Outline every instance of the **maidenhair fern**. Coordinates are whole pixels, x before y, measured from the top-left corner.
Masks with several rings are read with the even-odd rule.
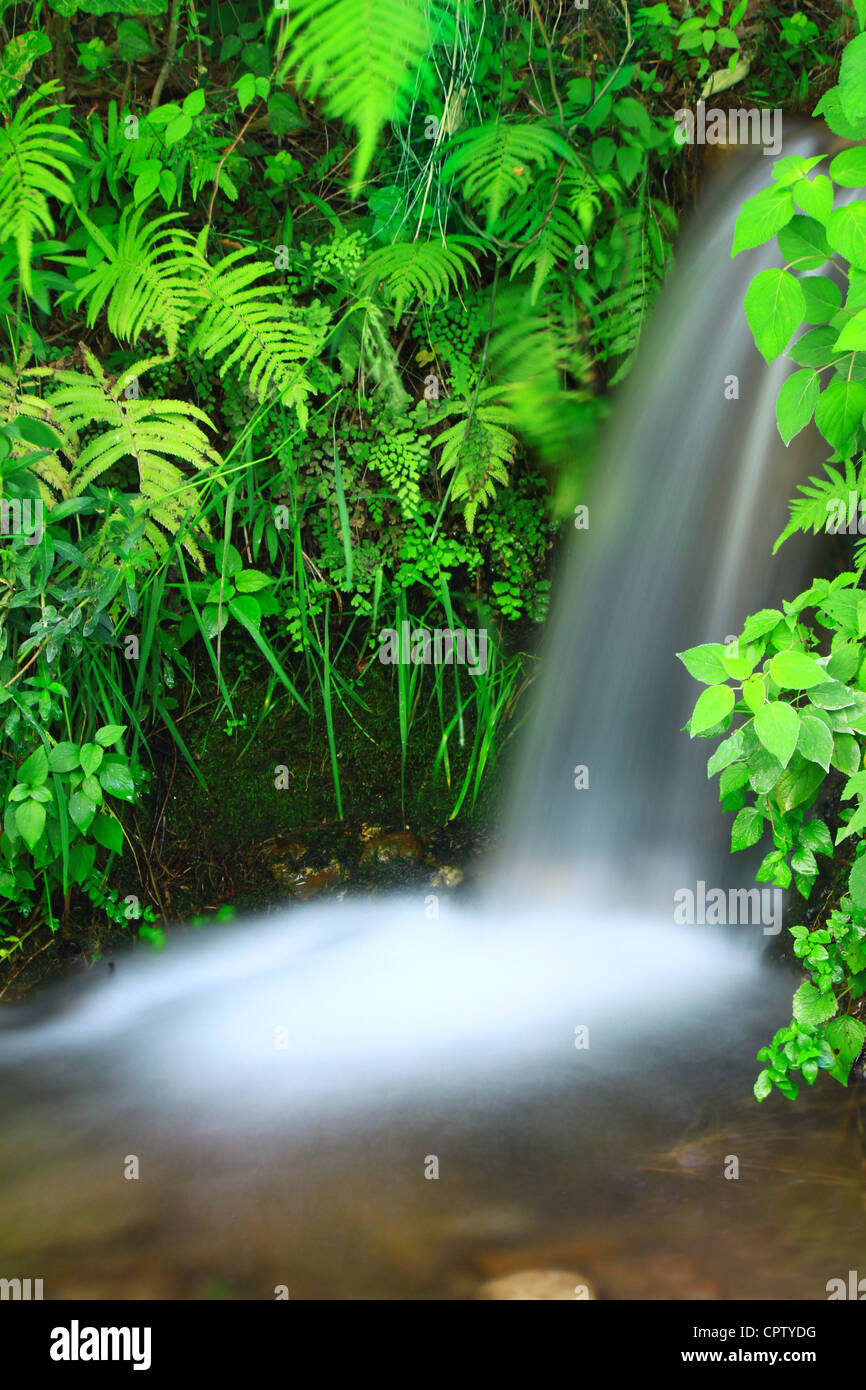
[[[51,118],[62,108],[49,98],[59,90],[59,83],[47,83],[23,99],[11,120],[0,129],[0,244],[15,240],[22,286],[29,295],[32,290],[31,263],[34,234],[54,234],[54,223],[48,203],[48,196],[69,203],[72,176],[68,161],[78,158],[77,139],[69,129]]]

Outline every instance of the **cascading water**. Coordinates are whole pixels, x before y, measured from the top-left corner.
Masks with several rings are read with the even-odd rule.
[[[726,827],[705,777],[706,746],[679,733],[696,694],[673,651],[737,631],[745,614],[788,593],[803,551],[768,560],[793,485],[813,459],[780,446],[772,409],[780,378],[755,355],[740,305],[760,255],[728,260],[735,210],[767,177],[759,155],[704,203],[615,415],[585,533],[574,535],[548,642],[548,659],[509,812],[506,854],[492,865],[484,901],[430,921],[421,897],[360,908],[350,901],[171,944],[163,958],[120,966],[53,1015],[3,1029],[0,1068],[0,1277],[42,1277],[47,1297],[198,1297],[215,1282],[238,1296],[271,1298],[278,1283],[298,1297],[464,1296],[478,1281],[480,1247],[567,1247],[615,1297],[642,1290],[611,1238],[612,1223],[658,1281],[657,1244],[677,1250],[713,1236],[725,1293],[798,1295],[820,1277],[825,1247],[814,1240],[793,1272],[744,1264],[723,1233],[731,1227],[730,1184],[676,1208],[652,1158],[699,1115],[748,1091],[752,1057],[768,1017],[786,1010],[791,981],[760,966],[760,925],[731,932],[673,925],[672,889],[725,871]],[[718,1164],[734,1144],[760,1168],[783,1133],[728,1119],[706,1161],[700,1145],[670,1161],[693,1174]],[[760,1222],[785,1195],[764,1174],[759,1216],[744,1197],[739,1222]],[[835,1196],[840,1230],[854,1229],[843,1178]],[[827,1202],[821,1213],[827,1250],[842,1250]],[[574,765],[588,766],[590,790],[573,789]],[[439,1163],[440,1182],[423,1181],[431,1155]],[[738,377],[739,398],[725,399],[725,378]],[[124,1177],[131,1157],[139,1162],[139,1181]]]

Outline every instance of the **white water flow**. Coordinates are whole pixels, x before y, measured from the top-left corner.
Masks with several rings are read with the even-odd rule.
[[[11,1020],[0,1035],[0,1276],[43,1277],[47,1296],[196,1297],[211,1277],[265,1298],[269,1282],[292,1282],[298,1295],[390,1297],[443,1291],[433,1253],[457,1232],[499,1236],[621,1208],[634,1189],[637,1155],[677,1134],[707,1097],[748,1092],[755,1048],[771,1020],[787,1018],[791,979],[760,964],[761,928],[675,927],[672,889],[725,875],[727,826],[704,768],[710,745],[679,733],[698,691],[674,657],[675,650],[737,632],[746,613],[789,594],[804,551],[768,558],[794,484],[815,460],[810,443],[785,452],[775,430],[773,405],[780,378],[755,354],[741,307],[746,283],[766,261],[759,253],[728,259],[735,211],[768,177],[769,162],[757,155],[711,195],[695,218],[631,382],[618,400],[591,507],[590,531],[572,536],[523,761],[509,809],[508,854],[492,866],[486,899],[429,921],[423,896],[295,908],[267,921],[174,936],[163,956],[128,959],[44,1016]],[[432,1154],[449,1182],[424,1182],[423,1166]],[[572,789],[576,764],[589,766],[590,790]],[[739,377],[739,400],[723,397],[727,376]],[[140,1180],[123,1177],[131,1155],[140,1164]]]

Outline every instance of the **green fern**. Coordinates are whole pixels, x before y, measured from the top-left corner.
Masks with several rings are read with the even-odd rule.
[[[478,393],[478,400],[449,402],[439,418],[456,414],[464,417],[436,437],[434,444],[442,449],[439,467],[443,474],[454,472],[450,495],[454,502],[463,503],[463,513],[467,531],[472,532],[478,507],[486,505],[495,497],[497,485],[508,485],[507,465],[512,461],[517,448],[517,440],[506,427],[514,419],[509,408],[494,403],[495,388],[486,388]]]
[[[289,50],[278,72],[277,85],[282,84],[292,69],[296,83],[305,84],[311,97],[324,94],[326,113],[356,125],[360,138],[355,156],[353,176],[356,189],[367,173],[380,130],[387,121],[405,119],[417,72],[430,46],[431,5],[423,0],[297,0],[280,42]]]
[[[832,507],[841,502],[847,515],[849,495],[853,491],[860,497],[860,486],[857,467],[850,458],[844,465],[844,474],[827,463],[823,465],[827,478],[810,477],[808,483],[798,485],[799,496],[792,499],[790,506],[791,516],[789,522],[776,541],[774,547],[774,554],[787,538],[797,532],[810,532],[816,534],[827,529],[828,522],[832,517]]]
[[[59,91],[59,83],[46,83],[29,95],[20,103],[11,120],[0,131],[0,244],[15,239],[22,285],[28,296],[32,291],[31,263],[34,234],[53,236],[54,224],[48,201],[49,196],[69,203],[72,176],[68,161],[79,158],[76,138],[70,130],[50,118],[61,109],[59,103],[44,100]]]
[[[171,357],[176,353],[181,326],[189,319],[194,306],[195,292],[193,278],[195,263],[192,258],[193,240],[189,234],[172,225],[181,214],[166,214],[142,226],[146,204],[136,209],[127,208],[121,216],[116,248],[112,246],[103,233],[77,208],[78,216],[105,255],[85,279],[77,282],[77,305],[87,300],[87,326],[92,326],[106,301],[106,320],[111,334],[134,344],[145,330],[156,330],[164,337]]]
[[[50,408],[39,395],[30,391],[29,387],[38,385],[46,369],[27,369],[27,357],[23,355],[16,371],[0,364],[0,424],[10,424],[22,417],[40,421],[51,428],[57,439],[56,449],[42,451],[29,468],[37,477],[40,494],[46,506],[51,507],[58,497],[67,498],[71,495],[71,481],[68,471],[59,454],[73,457],[77,447],[77,440],[74,432],[59,424]],[[12,457],[24,457],[33,453],[33,446],[22,441],[11,439]]]
[[[510,241],[518,241],[526,243],[517,249],[511,268],[511,279],[532,266],[533,274],[530,291],[530,304],[535,306],[541,289],[555,269],[572,263],[577,248],[583,241],[581,230],[568,208],[555,201],[545,210],[539,206],[537,197],[533,196],[513,208],[503,231],[503,236]],[[555,198],[556,190],[551,188],[551,198]]]
[[[146,513],[150,538],[165,547],[155,523],[173,536],[194,518],[192,530],[207,534],[207,523],[199,517],[198,493],[178,464],[190,466],[199,473],[219,466],[221,461],[197,421],[211,429],[215,428],[205,412],[185,401],[169,400],[125,399],[124,390],[163,358],[151,358],[133,364],[117,381],[108,376],[91,352],[82,344],[81,349],[91,375],[59,369],[52,373],[59,386],[47,398],[52,416],[72,437],[87,429],[87,441],[75,458],[71,472],[73,496],[81,494],[88,484],[128,459],[137,467],[140,495],[137,510]],[[201,566],[201,555],[193,537],[186,535],[183,544]]]
[[[401,242],[380,248],[367,258],[362,269],[362,281],[366,288],[381,281],[387,295],[394,303],[394,327],[398,321],[408,301],[415,298],[422,298],[429,304],[448,297],[453,288],[467,284],[467,263],[478,273],[478,266],[471,249],[480,245],[474,237],[450,236],[447,241]]]
[[[246,249],[233,252],[211,267],[203,256],[201,237],[195,254],[201,280],[196,290],[203,304],[200,322],[190,345],[207,359],[220,354],[226,354],[218,372],[224,377],[232,366],[241,365],[249,372],[248,387],[261,403],[275,390],[283,404],[295,406],[302,426],[309,419],[305,400],[312,386],[303,368],[321,349],[328,328],[320,315],[305,323],[298,311],[280,299],[285,290],[273,282],[273,265],[249,258]],[[271,283],[261,283],[266,276]]]
[[[570,146],[550,125],[538,121],[508,122],[496,120],[462,132],[453,138],[450,153],[444,162],[442,173],[445,180],[453,176],[460,183],[464,195],[470,203],[483,205],[486,209],[487,231],[493,227],[506,203],[517,194],[531,190],[540,170],[548,169],[559,159],[571,162],[574,157]]]

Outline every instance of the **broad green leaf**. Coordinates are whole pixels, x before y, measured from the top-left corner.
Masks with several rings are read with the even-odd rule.
[[[178,143],[188,135],[192,129],[192,118],[183,110],[166,128],[164,136],[165,144],[169,148]]]
[[[253,569],[248,569],[237,573],[234,580],[237,590],[242,593],[254,593],[269,586],[274,582],[272,577]]]
[[[820,379],[817,372],[805,368],[795,372],[784,382],[777,398],[776,411],[779,432],[786,446],[811,420],[820,392]]]
[[[833,993],[822,993],[811,983],[807,981],[800,986],[793,998],[793,1016],[797,1022],[807,1027],[816,1027],[833,1017],[838,1011],[838,1004]]]
[[[817,852],[832,857],[833,853],[832,839],[827,825],[820,819],[814,818],[802,824],[798,836],[800,843]]]
[[[788,763],[796,747],[799,731],[799,716],[792,706],[782,701],[768,701],[754,716],[754,727],[760,741],[764,748],[779,760],[784,768]]]
[[[858,742],[852,734],[836,733],[833,737],[833,752],[832,765],[849,776],[853,775],[860,769],[860,751]]]
[[[755,808],[745,806],[737,815],[732,826],[731,837],[731,851],[735,852],[749,848],[755,844],[761,839],[764,829],[764,819],[762,813]]]
[[[820,269],[827,262],[831,255],[831,249],[828,243],[825,229],[820,222],[815,219],[797,214],[778,234],[778,242],[780,250],[786,261],[792,268],[800,272]]]
[[[861,1051],[866,1040],[866,1025],[860,1020],[844,1014],[827,1022],[823,1029],[823,1034],[832,1050],[836,1060],[834,1066],[828,1069],[830,1075],[844,1086],[847,1086],[852,1065]]]
[[[848,891],[856,907],[862,911],[866,911],[866,856],[861,855],[855,862],[851,869],[848,884]]]
[[[743,699],[754,714],[766,702],[766,687],[763,678],[759,675],[754,675],[745,680],[742,687]]]
[[[78,790],[70,798],[67,804],[68,813],[76,827],[83,833],[89,828],[97,809],[96,805],[83,791]]]
[[[47,781],[49,773],[49,759],[44,747],[40,744],[19,767],[16,776],[18,782],[32,786],[41,786]]]
[[[822,324],[834,317],[841,307],[841,289],[830,277],[819,275],[807,275],[800,278],[800,284],[803,291],[806,305],[804,321],[809,324]]]
[[[79,748],[77,744],[70,742],[59,742],[51,751],[48,757],[49,768],[52,772],[59,773],[71,772],[79,767]]]
[[[804,317],[805,301],[802,289],[797,279],[789,273],[778,269],[768,269],[758,273],[751,281],[744,300],[744,309],[758,349],[768,362],[780,355]]]
[[[93,838],[103,847],[115,853],[122,853],[123,843],[123,835],[120,823],[113,817],[102,813],[95,819],[92,829]]]
[[[125,62],[137,62],[154,54],[156,50],[144,26],[138,20],[128,18],[119,22],[117,30],[117,47],[118,57]]]
[[[830,246],[858,268],[866,270],[866,203],[855,202],[835,210],[831,216],[827,225],[827,236]]]
[[[839,73],[839,87],[842,106],[848,120],[855,122],[866,118],[866,34],[860,34],[847,42],[843,50]]]
[[[780,652],[771,660],[769,669],[771,677],[781,689],[807,689],[827,682],[827,674],[824,668],[811,656],[806,653],[793,650]]]
[[[133,799],[135,790],[133,778],[128,766],[123,761],[112,761],[106,758],[99,770],[98,776],[100,784],[105,792],[129,800]]]
[[[707,769],[708,779],[742,757],[743,751],[742,731],[738,730],[720,744],[708,760]]]
[[[756,1100],[763,1101],[771,1092],[773,1088],[773,1084],[770,1074],[769,1069],[765,1068],[759,1074],[754,1084],[753,1090]]]
[[[821,433],[834,449],[844,456],[849,456],[856,444],[858,432],[866,407],[866,381],[853,381],[837,374],[820,396],[815,411],[815,421]]]
[[[795,201],[804,213],[825,225],[833,210],[834,195],[832,181],[825,175],[818,175],[811,179],[803,178],[792,187]]]
[[[834,158],[829,167],[830,177],[840,186],[850,188],[866,187],[866,148],[859,147],[843,151]]]
[[[18,832],[32,854],[42,836],[46,821],[46,813],[45,806],[33,800],[28,800],[15,807],[15,824]]]
[[[81,766],[87,776],[91,775],[96,772],[104,757],[104,749],[95,743],[88,743],[81,746],[80,757]]]
[[[104,748],[115,744],[121,737],[127,727],[126,725],[110,724],[101,727],[97,729],[94,736],[95,742]]]
[[[707,688],[698,699],[689,725],[691,737],[714,727],[732,711],[735,703],[734,689],[727,685],[714,685]]]
[[[822,720],[811,714],[801,714],[797,748],[805,759],[822,767],[828,773],[833,754],[833,737],[828,727]]]
[[[748,763],[750,785],[755,792],[761,795],[765,794],[772,790],[776,785],[783,772],[782,764],[774,755],[763,748],[759,748],[750,758]]]
[[[741,251],[759,246],[771,239],[794,216],[794,202],[791,190],[779,185],[773,185],[744,202],[740,209],[735,228],[731,256],[735,256]]]

